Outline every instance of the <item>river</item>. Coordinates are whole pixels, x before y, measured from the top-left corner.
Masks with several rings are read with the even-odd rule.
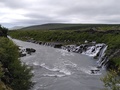
[[[28,65],[33,67],[33,69],[32,73],[34,73],[34,77],[32,79],[33,82],[35,82],[35,84],[32,90],[100,90],[103,88],[103,84],[100,79],[103,75],[102,72],[95,74],[91,74],[91,69],[95,68],[96,66],[96,60],[89,56],[84,55],[76,53],[69,52],[61,49],[57,49],[52,47],[39,45],[37,44],[26,42],[14,39],[13,38],[14,43],[15,43],[23,48],[32,48],[36,49],[36,52],[31,55],[27,55],[27,56],[21,58],[21,61],[27,64]]]

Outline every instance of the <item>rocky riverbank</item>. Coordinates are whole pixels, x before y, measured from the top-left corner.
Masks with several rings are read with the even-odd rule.
[[[89,42],[87,40],[83,43],[85,44],[75,45],[76,44],[70,45],[65,45],[62,43],[50,42],[46,42],[38,41],[31,39],[32,40],[27,40],[27,42],[35,43],[40,45],[49,46],[56,48],[58,48],[66,50],[69,52],[73,52],[82,54],[94,57],[98,57],[100,53],[100,52],[103,48],[107,47],[107,45],[103,43],[96,43],[95,41]]]
[[[63,45],[63,43],[57,42],[47,42],[41,41],[37,41],[32,38],[26,41],[28,42],[35,43],[41,45],[50,46],[56,48],[61,48]]]

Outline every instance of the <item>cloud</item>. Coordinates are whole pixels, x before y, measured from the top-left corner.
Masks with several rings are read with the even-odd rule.
[[[0,23],[8,27],[10,27],[18,25],[22,26],[39,24],[50,23],[120,23],[120,18],[119,20],[120,14],[120,9],[119,11],[120,5],[119,6],[120,1],[118,0],[19,0],[21,1],[15,0],[0,0],[0,5],[1,9],[0,14]]]

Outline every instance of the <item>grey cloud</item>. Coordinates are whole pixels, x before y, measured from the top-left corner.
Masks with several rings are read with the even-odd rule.
[[[47,23],[56,23],[54,22],[59,23],[61,22],[61,23],[66,21],[67,20],[63,20],[56,18],[58,19],[54,18],[46,17],[42,16],[41,18],[41,16],[38,18],[33,18],[26,20],[22,20],[16,21],[16,24],[20,25],[18,26],[25,25],[25,26],[32,25],[40,24]]]
[[[97,20],[101,22],[110,23],[115,24],[113,23],[120,24],[120,16],[118,16],[114,15],[116,16],[112,15],[107,18],[107,16],[106,16],[102,18],[97,18]]]
[[[64,9],[63,11],[59,12],[59,14],[64,15],[83,15],[87,16],[85,15],[90,16],[103,15],[120,14],[120,9],[119,11],[120,6],[119,5],[115,3],[116,4],[112,3],[108,4],[110,3],[104,5],[100,4],[102,5],[93,5],[93,6],[89,4],[87,5],[89,6],[84,5],[86,6],[82,5],[77,4],[79,5],[74,5],[70,7]]]
[[[14,14],[14,9],[21,9],[27,12],[22,15],[25,17],[30,19],[21,19],[15,20],[17,19],[11,19],[15,22],[14,24],[12,23],[11,25],[17,24],[28,25],[37,24],[50,23],[63,22],[67,22],[69,23],[74,21],[75,22],[82,23],[82,21],[88,23],[88,22],[95,23],[120,23],[120,19],[117,18],[120,18],[115,16],[120,16],[120,9],[119,11],[120,5],[119,6],[120,1],[118,0],[61,0],[63,1],[59,0],[19,0],[21,1],[15,0],[0,0],[0,3],[4,4],[6,6],[4,7],[11,8],[13,11]],[[5,14],[0,12],[0,15],[4,15]],[[8,26],[8,23],[7,24]]]
[[[22,1],[14,0],[0,0],[0,4],[1,3],[5,5],[5,7],[13,8],[11,9],[16,9],[20,8],[25,7],[25,3],[21,0]]]

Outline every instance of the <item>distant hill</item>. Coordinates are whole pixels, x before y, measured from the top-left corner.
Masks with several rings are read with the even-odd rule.
[[[13,30],[25,28],[22,26],[15,26],[11,28],[8,30]]]
[[[52,23],[48,24],[36,25],[23,28],[21,29],[30,30],[50,30],[63,29],[68,29],[68,28],[80,26],[82,24],[65,24],[55,23]]]
[[[120,30],[120,24],[69,24],[55,23],[50,23],[48,24],[37,25],[26,27],[20,29],[25,30],[80,30],[89,29],[93,28],[99,30]]]

